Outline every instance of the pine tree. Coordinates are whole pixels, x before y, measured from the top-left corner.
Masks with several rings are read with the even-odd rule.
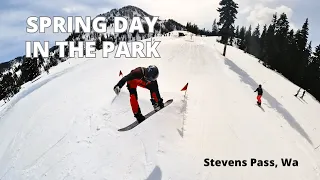
[[[154,30],[156,31],[160,31],[160,25],[157,21],[157,23],[155,23]]]
[[[102,43],[100,39],[98,37],[95,42],[95,45],[97,50],[101,50],[102,46]]]
[[[246,53],[250,53],[251,55],[251,42],[250,44],[252,36],[251,35],[252,32],[250,31],[252,31],[251,24],[245,34],[245,51]]]
[[[287,68],[283,69],[283,73],[284,73],[286,77],[292,81],[294,80],[294,71],[295,73],[294,65],[294,61],[296,57],[297,49],[296,41],[295,40],[294,31],[292,30],[291,29],[287,36],[288,42],[288,52],[286,56],[286,58],[284,64],[286,67]]]
[[[272,61],[275,56],[274,44],[275,44],[274,36],[275,26],[276,25],[273,24],[269,25],[266,35],[264,45],[264,56],[265,54],[263,61],[265,66],[270,67],[270,64],[272,64]]]
[[[251,51],[254,56],[258,58],[260,57],[260,50],[261,52],[260,47],[260,26],[259,23],[252,34],[252,42],[250,43],[252,48]]]
[[[0,82],[0,101],[4,99],[6,97],[5,88],[2,76],[1,75]]]
[[[14,73],[9,72],[5,74],[4,74],[1,80],[0,81],[0,88],[1,92],[0,96],[0,100],[4,99],[8,99],[14,95],[19,92],[20,88],[20,85],[18,83],[18,78],[16,74]]]
[[[214,36],[218,35],[219,29],[217,24],[216,19],[215,19],[212,26],[212,33]]]
[[[143,34],[148,35],[149,35],[149,26],[145,23],[143,23],[143,28],[145,33]]]
[[[245,27],[243,27],[240,29],[239,36],[239,43],[237,44],[239,48],[239,49],[244,50],[245,50],[245,34],[246,30]]]
[[[223,56],[227,55],[226,54],[226,49],[229,37],[232,35],[232,31],[234,30],[234,24],[236,17],[236,16],[238,12],[237,10],[238,6],[239,5],[232,0],[221,0],[219,4],[221,7],[220,6],[217,10],[220,14],[219,16],[220,18],[218,23],[217,23],[220,27],[221,25],[220,31],[220,35],[222,36],[221,40],[225,45],[223,53]]]
[[[22,80],[24,83],[30,81],[31,81],[37,77],[40,73],[39,69],[38,60],[37,58],[27,58],[25,56],[21,67],[22,75],[21,73],[22,79]]]
[[[310,77],[309,77],[310,75],[308,71],[308,66],[311,64],[312,60],[312,56],[311,58],[312,52],[312,41],[310,41],[305,51],[305,55],[307,58],[307,62],[305,63],[305,67],[303,68],[304,70],[302,77],[302,86],[305,87],[309,88],[310,86],[311,80],[310,82]]]
[[[238,38],[239,38],[239,26],[236,27],[235,37]]]
[[[105,40],[106,42],[106,38],[104,34],[102,34],[101,37],[101,42],[102,44]]]
[[[232,46],[234,42],[235,32],[234,31],[234,27],[232,27],[230,31],[231,32],[229,40],[229,45],[231,45]]]
[[[266,51],[265,50],[265,46],[267,31],[267,25],[264,25],[262,33],[260,39],[259,43],[260,45],[259,61],[264,59],[266,55],[265,56]]]
[[[308,38],[309,32],[308,34],[309,29],[308,27],[309,25],[308,20],[307,18],[305,22],[303,25],[301,30],[299,31],[297,31],[295,38],[296,38],[297,48],[297,55],[295,59],[296,63],[295,62],[296,74],[296,78],[295,78],[298,84],[301,86],[303,82],[303,78],[308,61],[310,53],[308,53],[307,48]]]
[[[38,58],[39,60],[38,68],[41,68],[42,67],[44,63],[44,59],[40,53]]]
[[[319,87],[320,81],[320,45],[319,45],[315,48],[315,52],[313,52],[313,56],[310,57],[310,60],[306,69],[306,77],[305,75],[306,80],[305,83],[306,81],[305,89],[307,89],[313,94],[317,97],[320,98],[320,85]],[[311,42],[308,47],[308,49],[311,48]]]
[[[277,19],[275,26],[275,41],[274,45],[275,50],[275,54],[277,58],[274,58],[271,64],[273,67],[279,71],[281,71],[286,68],[286,65],[283,63],[287,57],[288,51],[288,41],[289,23],[287,17],[285,13],[282,13],[279,18],[280,19]]]

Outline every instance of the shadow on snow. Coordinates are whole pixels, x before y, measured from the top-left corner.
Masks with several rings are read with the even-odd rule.
[[[162,178],[162,173],[161,169],[157,166],[156,166],[151,173],[147,178],[146,180],[161,180]]]

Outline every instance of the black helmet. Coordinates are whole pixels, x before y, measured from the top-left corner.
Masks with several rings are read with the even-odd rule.
[[[147,70],[146,68],[145,76],[148,81],[155,81],[158,77],[159,73],[158,68],[154,65],[149,65],[151,66],[148,66]]]

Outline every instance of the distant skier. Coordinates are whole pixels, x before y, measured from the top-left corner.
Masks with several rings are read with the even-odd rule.
[[[304,90],[302,96],[300,97],[302,100],[306,92],[306,90]]]
[[[151,99],[150,99],[152,104],[155,109],[159,107],[161,108],[164,107],[163,100],[160,95],[157,80],[159,73],[158,69],[155,65],[151,65],[146,68],[144,67],[138,67],[132,70],[129,74],[125,76],[114,86],[114,90],[116,94],[120,94],[119,93],[124,84],[127,83],[127,87],[129,91],[130,95],[130,102],[132,110],[133,113],[135,118],[140,122],[144,120],[145,118],[142,114],[139,106],[137,90],[136,91],[137,86],[148,89],[150,92]]]
[[[260,107],[261,105],[261,98],[263,94],[262,86],[260,84],[259,87],[253,92],[258,92],[257,99],[257,103]]]

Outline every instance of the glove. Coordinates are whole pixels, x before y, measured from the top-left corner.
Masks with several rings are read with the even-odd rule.
[[[115,93],[118,95],[120,93],[121,89],[119,86],[115,86],[114,89]]]

